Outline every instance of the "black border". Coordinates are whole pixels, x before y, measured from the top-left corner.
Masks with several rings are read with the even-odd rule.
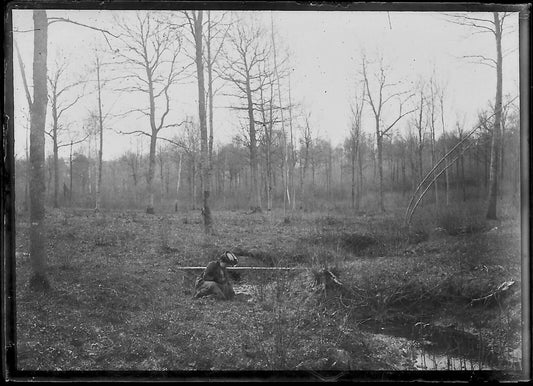
[[[378,2],[236,1],[104,0],[100,1],[88,0],[71,1],[43,0],[19,0],[4,3],[4,37],[3,42],[4,64],[4,99],[2,141],[2,155],[0,202],[0,210],[2,214],[0,247],[2,252],[2,297],[1,310],[4,315],[0,337],[3,379],[7,381],[52,381],[61,382],[106,381],[138,382],[169,381],[334,381],[416,381],[444,382],[449,381],[472,382],[511,381],[525,381],[531,379],[531,361],[530,254],[531,246],[529,237],[531,220],[530,207],[530,191],[533,186],[530,176],[530,163],[531,151],[529,118],[532,107],[530,97],[532,68],[531,63],[531,3],[510,4],[493,2],[489,4],[458,2],[392,2],[388,3]],[[16,327],[15,282],[15,222],[14,127],[12,118],[14,113],[13,91],[12,9],[125,10],[139,9],[178,10],[182,9],[229,10],[324,11],[411,11],[426,12],[449,11],[509,11],[520,12],[520,97],[521,119],[521,173],[522,236],[523,371],[352,371],[346,372],[324,371],[97,371],[22,371],[16,369]]]

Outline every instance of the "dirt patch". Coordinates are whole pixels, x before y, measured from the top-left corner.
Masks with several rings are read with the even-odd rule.
[[[346,251],[358,256],[362,255],[368,248],[377,244],[377,240],[373,237],[369,235],[352,233],[341,233],[330,231],[326,231],[322,232],[318,232],[309,236],[302,238],[303,242],[330,248],[333,249],[337,249],[341,248]]]

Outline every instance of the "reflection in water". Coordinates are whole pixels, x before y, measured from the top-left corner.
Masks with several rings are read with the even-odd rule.
[[[480,335],[476,335],[450,327],[435,326],[425,323],[389,325],[385,326],[375,323],[361,326],[366,330],[392,337],[400,337],[408,340],[406,347],[414,367],[420,370],[487,370],[506,369],[521,370],[521,351],[518,349],[508,354],[506,358],[498,357],[485,343]]]
[[[415,357],[414,360],[416,368],[422,370],[493,370],[488,364],[484,364],[480,362],[460,357],[454,357],[447,355],[442,355],[432,354],[420,349],[413,353]]]
[[[522,354],[519,348],[509,352],[502,357],[495,354],[484,341],[481,334],[475,334],[457,329],[453,326],[438,326],[420,322],[416,323],[385,324],[370,321],[359,325],[362,329],[375,334],[381,334],[393,338],[401,338],[407,342],[405,346],[407,356],[415,369],[422,370],[463,370],[467,371],[482,370],[522,370],[521,359]],[[264,283],[251,285],[240,282],[234,285],[237,300],[258,301],[264,297]]]

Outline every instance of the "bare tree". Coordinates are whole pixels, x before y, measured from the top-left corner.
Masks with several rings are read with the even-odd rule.
[[[451,15],[450,21],[454,23],[478,30],[481,33],[489,33],[493,35],[495,40],[496,55],[496,59],[480,55],[468,55],[467,58],[471,58],[476,60],[480,63],[495,69],[496,73],[496,91],[494,109],[495,113],[493,130],[491,144],[491,157],[490,166],[489,189],[486,219],[497,219],[498,176],[500,151],[502,116],[502,70],[503,64],[502,43],[502,39],[504,28],[504,21],[509,14],[506,12],[493,12],[492,18],[486,18],[469,14]]]
[[[188,176],[192,208],[196,210],[197,190],[197,168],[200,141],[198,125],[192,117],[186,117],[184,130],[181,134],[170,139],[162,137],[160,139],[172,144],[177,152],[178,168],[178,178],[176,192],[175,211],[177,211],[179,200],[179,192],[181,180],[182,160],[182,156],[186,155],[188,162]]]
[[[207,119],[205,99],[204,67],[203,52],[203,11],[193,11],[189,12],[185,12],[191,33],[193,37],[195,45],[195,59],[198,90],[198,103],[200,130],[200,137],[201,161],[200,165],[201,171],[201,179],[203,190],[203,204],[202,213],[204,220],[204,229],[206,234],[213,233],[213,223],[209,201],[210,195],[211,169],[209,159],[209,153],[210,147],[207,134]]]
[[[275,150],[281,150],[283,159],[282,166],[282,177],[284,185],[283,193],[285,205],[287,200],[287,189],[285,180],[286,160],[286,142],[283,118],[282,114],[285,107],[277,104],[276,99],[280,102],[277,77],[283,78],[286,74],[281,70],[276,72],[275,67],[271,61],[266,61],[262,63],[261,78],[261,86],[258,91],[259,97],[254,103],[254,107],[257,111],[258,120],[256,122],[259,126],[263,128],[261,135],[261,141],[264,147],[266,165],[266,188],[267,206],[268,210],[272,210],[272,193],[274,189],[274,180],[275,176],[273,166],[275,161],[274,156]],[[276,130],[276,125],[282,123],[282,131]],[[278,93],[278,98],[275,97]]]
[[[465,145],[461,144],[459,149],[460,153],[459,162],[456,163],[457,167],[457,175],[460,179],[461,183],[462,195],[464,201],[466,202],[467,196],[466,188],[465,171],[465,158],[463,152],[464,146]],[[458,120],[456,123],[456,128],[459,142],[461,143],[465,136],[464,121],[461,125]]]
[[[45,133],[51,137],[53,146],[54,189],[53,204],[55,208],[59,207],[58,197],[59,195],[59,170],[58,163],[59,159],[58,154],[59,148],[63,146],[68,146],[68,143],[62,143],[60,139],[60,133],[68,128],[66,124],[61,123],[63,115],[66,111],[75,105],[83,97],[83,91],[73,98],[64,97],[68,91],[84,83],[83,81],[78,81],[64,84],[65,72],[67,69],[67,62],[65,61],[60,63],[56,63],[57,67],[55,71],[48,78],[50,94],[49,99],[51,103],[52,126],[50,130]]]
[[[362,74],[364,79],[366,90],[366,101],[371,107],[375,120],[375,127],[377,150],[377,165],[379,176],[379,189],[378,206],[381,211],[385,211],[384,203],[383,180],[383,139],[402,118],[415,110],[404,111],[403,107],[406,102],[411,96],[405,97],[406,91],[392,92],[387,91],[398,84],[388,82],[386,70],[382,59],[380,59],[379,68],[374,75],[376,83],[375,87],[370,85],[370,75],[368,69],[368,60],[363,55],[362,62]],[[396,116],[390,124],[383,124],[383,110],[386,105],[394,99],[398,101],[398,112]]]
[[[30,105],[31,126],[30,131],[30,161],[31,165],[30,186],[30,256],[33,272],[30,282],[30,287],[35,290],[47,290],[50,286],[46,272],[46,265],[45,220],[45,207],[44,202],[45,180],[44,172],[45,156],[45,136],[46,108],[48,99],[47,86],[47,47],[48,25],[47,14],[45,10],[33,10],[34,30],[33,75],[33,99],[28,101]]]
[[[425,127],[423,119],[424,117],[425,98],[424,91],[424,86],[421,82],[419,86],[419,90],[420,98],[417,107],[417,117],[412,119],[412,123],[416,129],[418,137],[417,155],[418,159],[418,181],[421,181],[423,177],[423,154],[425,135]]]
[[[119,89],[123,91],[132,92],[139,92],[147,96],[148,107],[134,108],[123,114],[139,113],[149,119],[149,130],[139,129],[122,133],[148,136],[150,140],[148,167],[148,171],[146,176],[148,193],[147,213],[154,214],[154,193],[153,182],[156,160],[156,147],[158,136],[161,130],[168,128],[181,126],[184,122],[176,123],[167,123],[166,120],[170,111],[170,88],[180,80],[179,76],[185,72],[187,67],[180,68],[177,64],[177,59],[181,49],[181,38],[179,30],[174,29],[164,23],[158,22],[150,12],[136,14],[135,22],[131,24],[117,21],[117,25],[121,32],[118,39],[121,43],[121,47],[115,51],[119,59],[115,65],[125,66],[131,73],[125,77],[134,84]]]
[[[25,76],[23,76],[24,87],[30,108],[30,162],[31,166],[30,183],[30,219],[31,223],[30,236],[30,251],[33,273],[30,279],[30,287],[36,290],[46,290],[50,286],[46,273],[46,252],[44,235],[45,227],[44,219],[45,211],[44,207],[45,177],[44,173],[45,165],[45,143],[46,109],[48,101],[47,78],[48,26],[56,22],[68,22],[114,36],[108,31],[64,18],[49,18],[45,10],[33,10],[34,29],[33,78],[33,101],[30,95],[29,90]],[[22,68],[22,63],[19,56],[19,60]]]
[[[285,123],[282,105],[281,90],[281,78],[285,76],[280,70],[280,65],[283,64],[284,60],[282,60],[282,64],[278,63],[278,59],[274,29],[274,24],[273,15],[271,11],[271,32],[273,56],[274,74],[276,81],[278,101],[280,108],[283,142],[283,166],[284,172],[283,176],[284,186],[283,192],[284,200],[284,213],[286,212],[287,200],[290,207],[291,203],[291,197],[289,185],[289,180],[292,173],[289,166],[289,153]],[[292,124],[290,121],[291,133],[291,149],[292,147]],[[289,88],[289,105],[291,104],[290,97],[290,85]],[[291,117],[291,107],[289,106],[289,114]]]
[[[13,40],[16,51],[24,89],[27,100],[29,114],[25,114],[27,122],[26,127],[25,150],[26,160],[27,166],[25,182],[26,182],[25,187],[24,210],[28,210],[30,199],[29,193],[31,162],[30,163],[29,144],[29,140],[31,125],[31,118],[32,98],[30,93],[26,76],[25,67],[21,57],[19,48],[16,40]]]
[[[431,161],[432,168],[436,162],[436,156],[435,152],[436,140],[435,132],[436,110],[437,86],[435,77],[434,73],[429,82],[429,94],[427,98],[427,103],[428,113],[427,111],[430,134]],[[435,206],[438,210],[439,205],[438,184],[435,180],[434,187],[435,202]]]
[[[224,64],[221,75],[224,80],[231,82],[237,90],[237,94],[229,94],[244,102],[239,106],[233,106],[234,109],[247,112],[250,156],[250,166],[252,185],[250,206],[255,210],[261,210],[261,197],[258,164],[256,122],[254,110],[254,94],[262,88],[261,64],[270,56],[270,46],[262,40],[263,29],[251,24],[238,23],[234,27],[228,36],[228,42],[232,50],[224,53]]]
[[[296,156],[295,143],[293,133],[293,118],[292,111],[293,107],[292,105],[291,90],[290,73],[289,71],[288,80],[288,86],[289,108],[289,120],[290,142],[290,148],[289,173],[289,185],[292,186],[292,205],[291,209],[294,211],[296,207],[296,187],[294,175],[295,175],[296,162],[297,162]]]
[[[439,104],[441,121],[442,131],[442,138],[443,142],[444,154],[447,154],[448,150],[447,146],[447,135],[445,123],[444,103],[445,97],[444,88],[438,88],[437,92]],[[445,193],[446,205],[449,205],[449,171],[448,164],[449,160],[447,158],[445,161]]]
[[[203,35],[206,50],[205,55],[205,59],[207,74],[207,89],[208,111],[209,135],[209,159],[210,169],[212,169],[212,160],[214,133],[214,98],[217,92],[214,88],[215,78],[213,75],[215,71],[215,67],[220,54],[224,46],[228,31],[231,25],[230,23],[226,22],[226,13],[222,14],[217,18],[212,15],[211,11],[207,11],[206,31]]]
[[[264,128],[262,135],[265,150],[266,168],[266,189],[267,210],[272,210],[272,162],[273,132],[274,121],[273,114],[273,95],[274,91],[273,82],[273,78],[265,79],[264,86],[259,89],[258,111],[261,120],[254,122]]]
[[[361,122],[366,90],[363,86],[360,98],[356,93],[354,102],[350,105],[352,116],[351,128],[349,134],[348,149],[350,157],[351,181],[351,203],[352,209],[359,209],[361,194],[362,172],[362,168],[360,168],[358,176],[359,184],[356,183],[356,165],[357,161],[361,162],[361,158],[359,158],[361,138],[361,130],[362,132]]]
[[[98,161],[98,173],[96,181],[96,190],[95,211],[99,211],[101,204],[101,195],[102,173],[103,146],[104,128],[104,117],[102,111],[102,87],[103,87],[100,74],[101,70],[101,63],[99,55],[96,52],[95,59],[95,66],[97,78],[97,91],[98,113],[98,126],[99,138]]]
[[[309,124],[309,115],[305,119],[305,125],[302,129],[302,136],[300,140],[301,147],[300,164],[300,191],[301,199],[305,198],[304,197],[304,183],[309,166],[310,162],[310,158],[313,145],[312,130],[311,126]]]

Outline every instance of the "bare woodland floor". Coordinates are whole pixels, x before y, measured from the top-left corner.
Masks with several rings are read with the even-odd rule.
[[[368,215],[295,213],[286,221],[281,212],[247,214],[243,211],[214,212],[216,234],[205,237],[199,211],[153,215],[130,211],[96,214],[92,211],[77,209],[55,209],[47,212],[49,278],[53,289],[43,294],[32,293],[28,286],[30,272],[28,230],[28,219],[22,214],[17,217],[16,248],[17,368],[23,370],[325,370],[396,370],[415,369],[415,359],[409,354],[401,337],[393,339],[379,331],[389,325],[431,326],[433,332],[448,329],[478,337],[485,351],[492,350],[490,369],[516,369],[510,354],[520,351],[521,335],[521,286],[520,229],[518,220],[504,219],[497,223],[440,218],[439,225],[431,221],[416,223],[411,230],[404,230],[399,214]],[[234,277],[237,291],[243,292],[233,302],[191,299],[192,280],[176,268],[183,266],[203,266],[225,249],[243,256],[239,265],[296,266],[306,268],[298,273]],[[471,300],[492,294],[505,281],[515,281],[515,286],[501,297],[472,305]],[[325,268],[332,271],[343,285],[332,285],[322,273]]]

